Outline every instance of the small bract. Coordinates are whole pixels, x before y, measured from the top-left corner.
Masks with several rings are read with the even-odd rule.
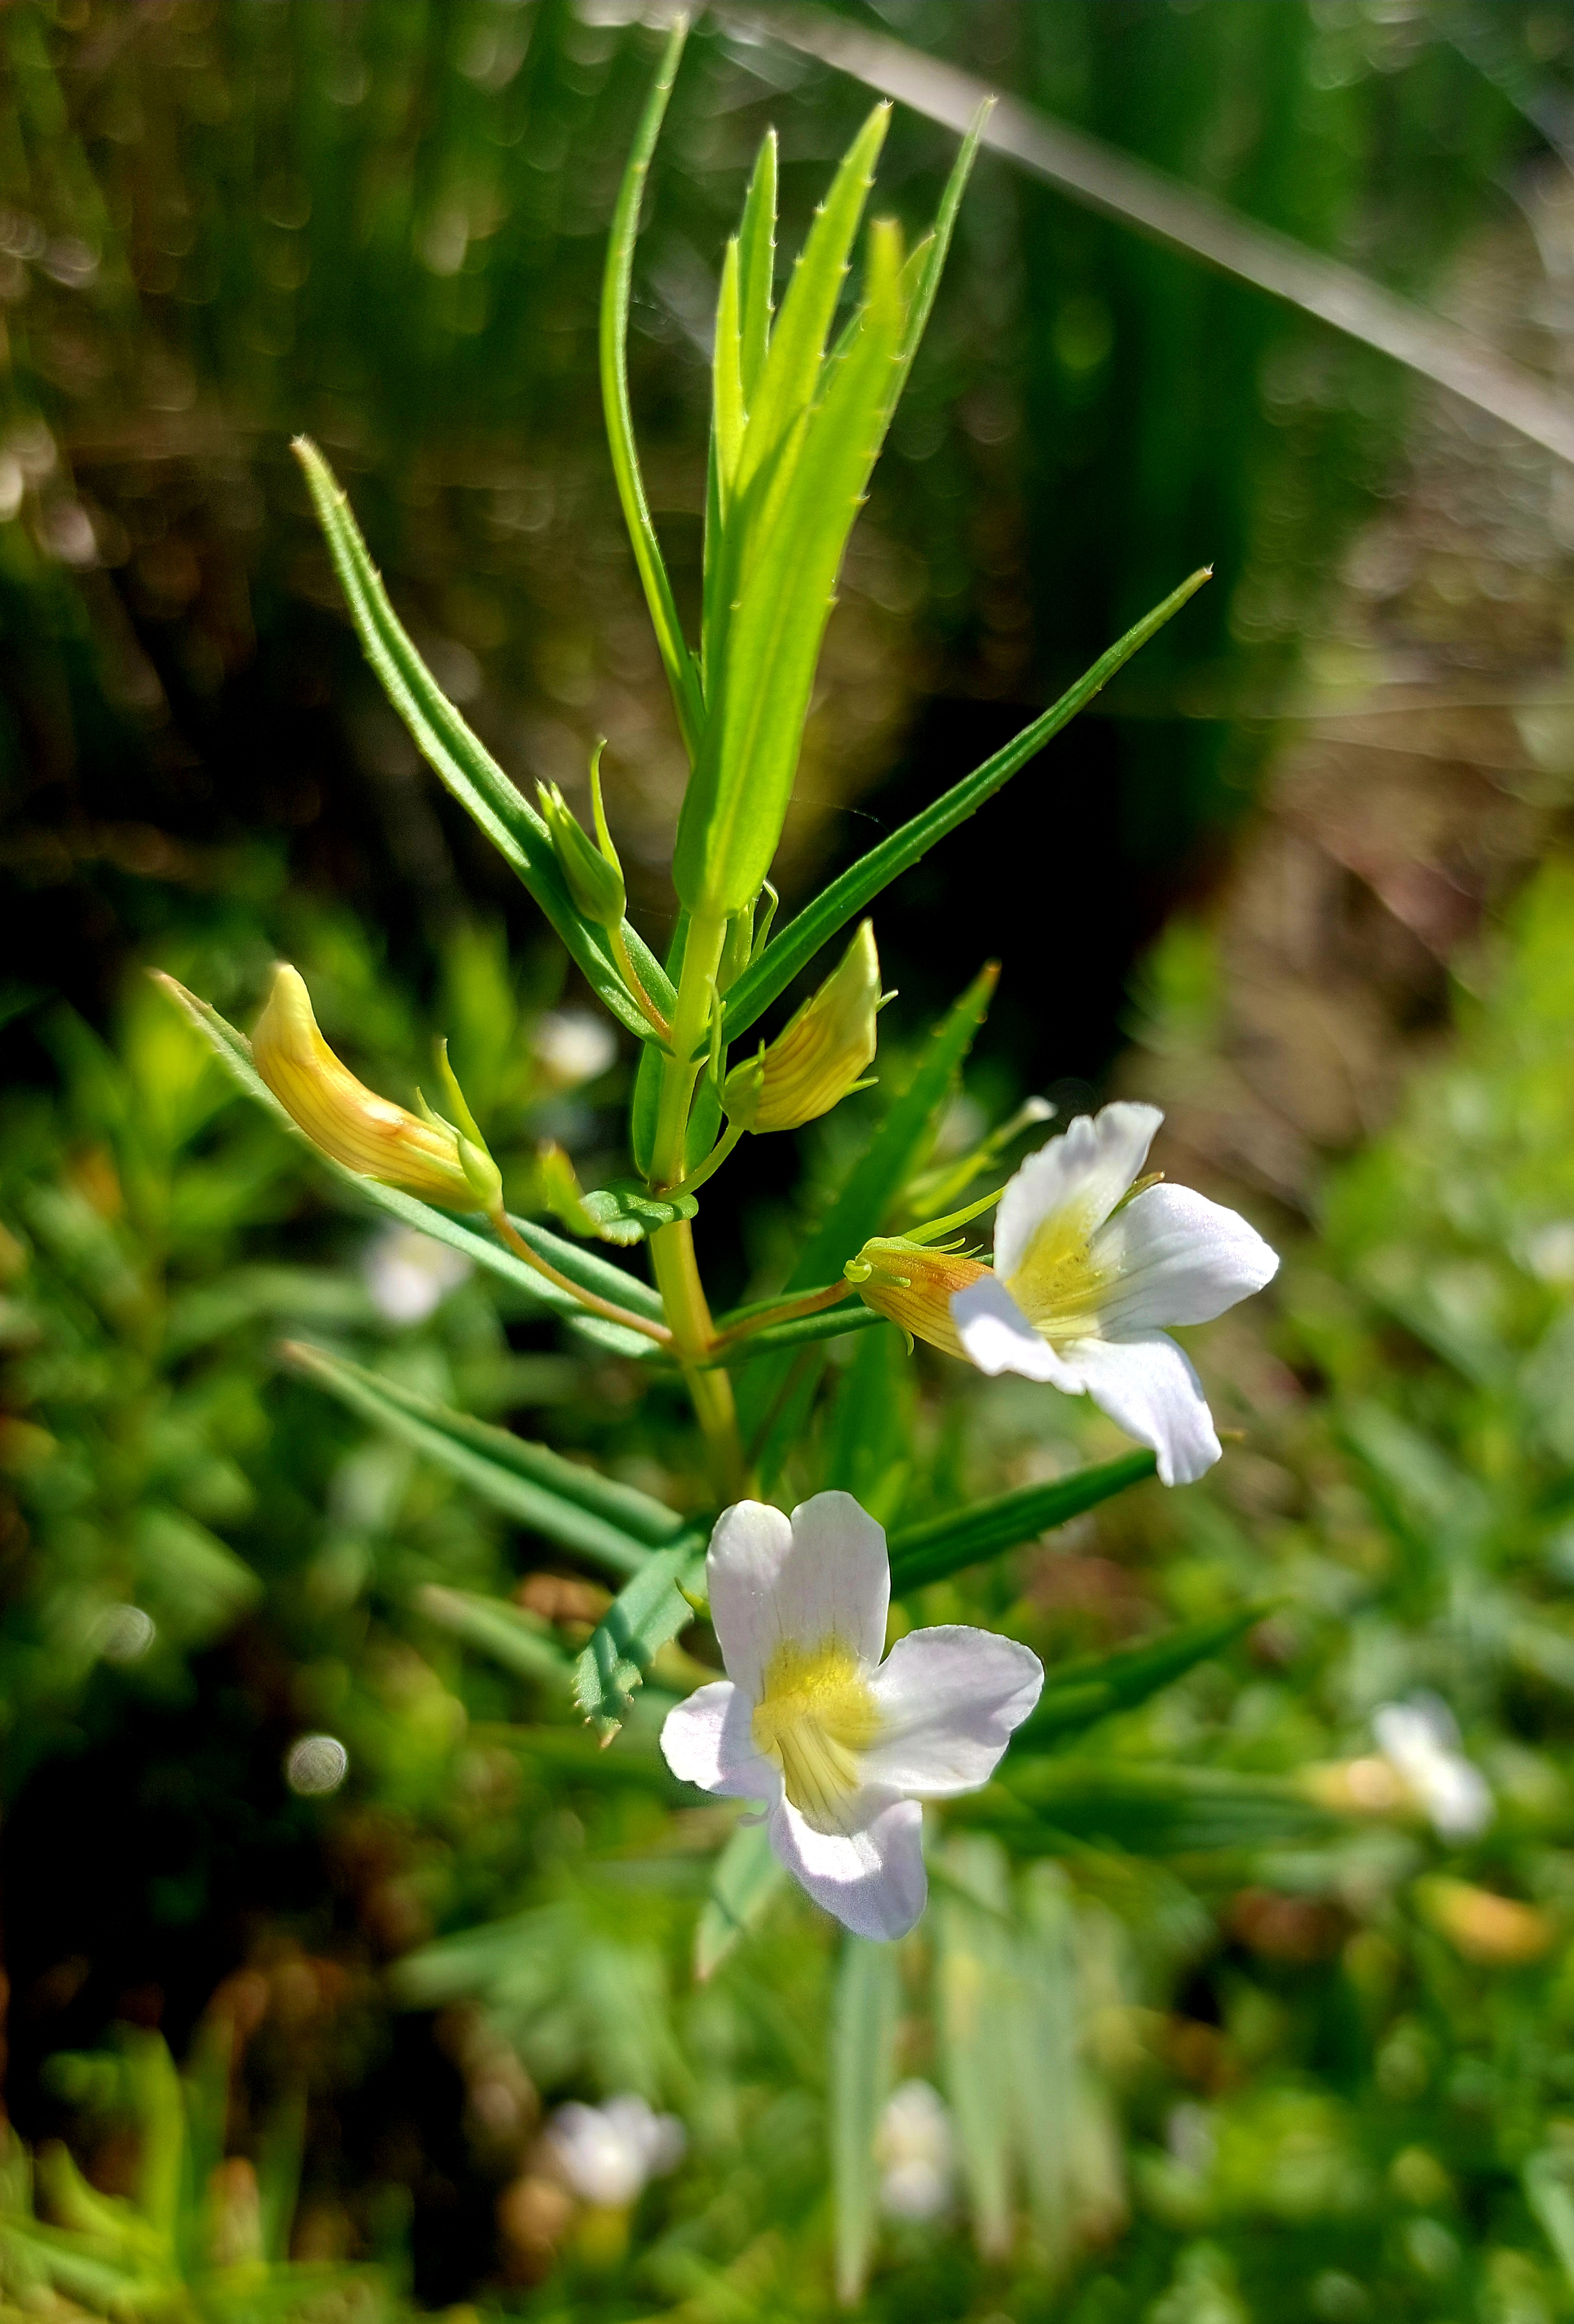
[[[957,1795],[985,1784],[1042,1688],[1043,1668],[1031,1649],[1012,1639],[965,1626],[940,1626],[908,1633],[882,1662],[890,1599],[890,1569],[884,1531],[848,1493],[820,1492],[787,1516],[760,1502],[741,1501],[721,1514],[706,1560],[710,1610],[728,1678],[705,1685],[667,1715],[661,1743],[672,1774],[709,1793],[764,1801],[773,1849],[812,1897],[857,1935],[886,1940],[903,1935],[919,1920],[927,1898],[920,1800]]]

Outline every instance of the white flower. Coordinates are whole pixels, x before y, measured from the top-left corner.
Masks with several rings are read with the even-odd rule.
[[[625,2093],[597,2107],[572,2101],[555,2109],[545,2133],[568,2186],[581,2201],[599,2208],[623,2209],[635,2201],[651,2178],[669,2174],[681,2160],[688,2141],[682,2124],[672,2115],[657,2115],[641,2096]]]
[[[598,1079],[616,1059],[617,1045],[614,1031],[603,1019],[585,1010],[550,1011],[537,1021],[531,1033],[531,1044],[537,1057],[559,1087],[569,1087]]]
[[[729,1677],[702,1687],[667,1715],[661,1745],[673,1775],[708,1792],[765,1801],[772,1847],[812,1897],[857,1934],[897,1938],[916,1923],[927,1898],[919,1800],[963,1794],[987,1782],[1013,1731],[1035,1705],[1044,1676],[1037,1656],[1018,1642],[971,1628],[944,1625],[901,1637],[882,1664],[891,1582],[884,1533],[850,1495],[829,1490],[799,1506],[790,1520],[774,1508],[746,1500],[724,1511],[713,1533],[707,1564],[710,1612]]]
[[[1026,1159],[1000,1196],[993,1266],[949,1297],[950,1318],[965,1354],[988,1375],[1011,1370],[1072,1394],[1085,1393],[1126,1432],[1155,1451],[1163,1483],[1192,1482],[1219,1458],[1220,1448],[1201,1386],[1187,1356],[1161,1326],[1208,1322],[1272,1279],[1279,1261],[1265,1241],[1237,1214],[1186,1188],[1159,1184],[1132,1192],[1163,1115],[1152,1106],[1122,1102],[1073,1120],[1066,1132]]]
[[[914,2079],[903,2083],[893,2092],[882,2113],[875,2142],[875,2159],[881,2169],[880,2204],[887,2218],[925,2223],[942,2217],[949,2208],[953,2185],[954,2145],[949,2113],[941,2097],[929,2082]]]
[[[1429,1694],[1406,1702],[1385,1703],[1374,1714],[1373,1731],[1380,1751],[1395,1769],[1441,1838],[1451,1841],[1475,1839],[1491,1823],[1495,1812],[1491,1790],[1478,1768],[1460,1752],[1458,1728],[1446,1704]]]
[[[448,1292],[470,1273],[470,1262],[461,1254],[415,1229],[394,1225],[373,1240],[363,1258],[363,1276],[373,1304],[389,1322],[409,1325],[423,1321],[435,1310]]]

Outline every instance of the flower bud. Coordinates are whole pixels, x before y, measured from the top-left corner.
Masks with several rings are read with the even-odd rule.
[[[847,1263],[843,1272],[867,1305],[897,1324],[903,1332],[959,1359],[964,1353],[950,1312],[950,1297],[989,1271],[984,1263],[956,1251],[936,1250],[902,1238],[875,1239],[866,1241],[857,1257]]]
[[[863,921],[839,965],[759,1058],[746,1060],[727,1075],[723,1102],[730,1120],[742,1120],[755,1134],[794,1130],[827,1112],[855,1088],[876,1053],[876,1014],[881,1001],[878,959],[871,923]]]
[[[253,1034],[252,1056],[260,1077],[302,1131],[323,1152],[349,1169],[424,1199],[463,1209],[486,1207],[486,1195],[473,1185],[461,1148],[472,1143],[436,1118],[422,1119],[367,1090],[331,1051],[316,1023],[305,983],[294,967],[279,963],[265,1007]]]
[[[587,919],[609,930],[621,927],[625,907],[625,885],[621,865],[608,831],[601,802],[598,746],[592,762],[590,783],[598,839],[593,842],[567,806],[559,785],[537,784],[540,802],[560,870],[575,906]]]

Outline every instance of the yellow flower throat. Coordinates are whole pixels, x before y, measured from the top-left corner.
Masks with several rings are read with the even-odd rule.
[[[755,1748],[781,1767],[787,1798],[816,1830],[831,1834],[846,1830],[845,1809],[862,1781],[856,1756],[874,1742],[880,1729],[877,1709],[859,1659],[840,1638],[829,1635],[810,1646],[787,1642],[777,1648],[765,1667],[761,1694],[753,1713],[752,1734]]]
[[[1079,1337],[1095,1327],[1101,1298],[1108,1281],[1108,1269],[1098,1267],[1092,1255],[1088,1218],[1081,1205],[1073,1205],[1051,1215],[1041,1223],[1018,1269],[1005,1286],[1034,1328],[1048,1340]]]

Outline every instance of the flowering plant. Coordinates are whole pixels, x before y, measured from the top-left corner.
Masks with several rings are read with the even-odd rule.
[[[660,1676],[693,1689],[667,1712],[662,1742],[675,1776],[764,1806],[723,1849],[716,1882],[735,1935],[783,1867],[857,1936],[889,1940],[912,1926],[925,1902],[921,1802],[974,1794],[977,1818],[1008,1824],[1029,1853],[1052,1853],[1052,1825],[993,1777],[1014,1729],[1030,1751],[1151,1692],[1221,1641],[1218,1622],[1057,1686],[1024,1644],[957,1624],[908,1629],[885,1654],[889,1606],[1151,1477],[1185,1484],[1220,1455],[1197,1375],[1162,1325],[1206,1321],[1270,1279],[1274,1256],[1235,1214],[1143,1173],[1158,1112],[1117,1103],[1051,1138],[1005,1185],[946,1213],[995,1163],[1017,1125],[1005,1126],[953,1170],[926,1171],[937,1126],[995,982],[986,964],[948,1013],[774,1297],[713,1314],[695,1241],[702,1192],[745,1139],[797,1129],[838,1107],[877,1062],[881,978],[871,908],[884,890],[1023,769],[1207,578],[1194,572],[1020,735],[822,889],[780,930],[771,881],[845,548],[933,301],[983,123],[966,138],[931,231],[909,253],[893,222],[871,223],[851,313],[838,310],[889,117],[876,106],[838,168],[777,305],[775,142],[763,144],[719,276],[699,647],[686,638],[641,478],[625,346],[640,204],[684,37],[681,23],[668,40],[613,216],[601,318],[601,374],[614,473],[690,771],[672,847],[676,934],[660,959],[634,927],[595,752],[588,830],[556,785],[530,803],[445,696],[395,614],[328,462],[305,440],[295,448],[367,659],[428,761],[525,886],[597,1001],[641,1050],[628,1124],[629,1176],[587,1190],[559,1148],[544,1148],[519,1213],[443,1047],[432,1096],[408,1107],[366,1089],[326,1044],[301,976],[282,964],[251,1040],[170,980],[164,982],[243,1084],[366,1198],[653,1378],[680,1379],[697,1421],[707,1477],[699,1517],[314,1347],[286,1351],[297,1368],[620,1586],[573,1666],[574,1698],[602,1741],[614,1738],[659,1656],[708,1615],[727,1674],[694,1688],[692,1661],[666,1659]],[[1143,1450],[886,1535],[826,1469],[811,1420],[831,1340],[893,1329],[995,1374],[1007,1370],[1098,1403]],[[511,1605],[430,1590],[422,1610],[516,1670],[553,1673],[560,1650]],[[780,1031],[759,1038],[769,1011],[839,938],[845,948]],[[966,1229],[997,1207],[993,1267],[963,1246]],[[805,1480],[813,1489],[789,1517],[777,1503]],[[714,1920],[700,1930],[707,1967],[720,1950]],[[650,1280],[617,1256],[645,1246]]]

